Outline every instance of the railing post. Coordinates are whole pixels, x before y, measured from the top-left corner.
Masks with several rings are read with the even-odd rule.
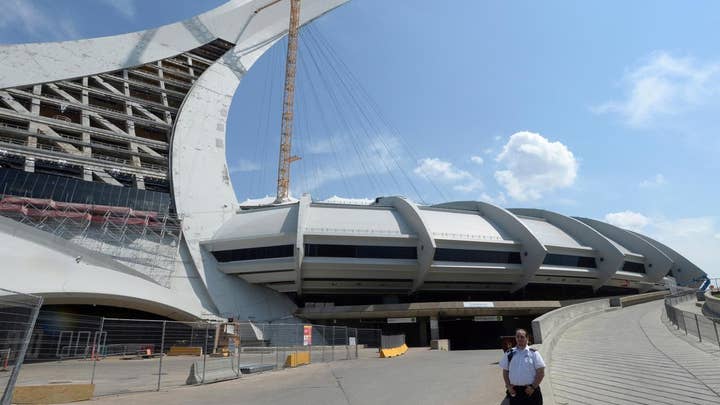
[[[105,317],[102,317],[101,320],[99,331],[99,333],[96,338],[96,345],[95,352],[96,354],[99,350],[99,344],[102,337],[103,330]],[[94,380],[96,368],[97,361],[99,361],[100,360],[96,357],[95,357],[91,360],[93,360],[93,365],[91,375],[91,380],[90,384],[94,384]]]
[[[332,326],[332,342],[331,351],[332,349],[331,357],[331,361],[334,361],[335,345],[335,326]]]
[[[684,329],[687,337],[688,333],[686,322],[686,318],[684,312],[681,312],[681,313],[682,316]]]
[[[712,321],[713,323],[715,333],[716,337],[716,341],[720,347],[720,338],[718,334],[717,323],[718,322]]]
[[[699,342],[702,342],[702,338],[701,333],[699,327],[699,322],[697,314],[694,314],[696,326],[698,333]]]
[[[166,326],[166,321],[163,321],[162,326],[161,344],[160,348],[159,369],[158,375],[157,390],[158,391],[160,390],[161,382],[162,370],[162,366],[164,354],[164,345]]]

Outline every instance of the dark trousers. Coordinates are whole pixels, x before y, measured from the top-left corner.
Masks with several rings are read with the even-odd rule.
[[[517,395],[513,397],[508,394],[509,401],[510,405],[542,405],[543,401],[541,391],[539,386],[530,397],[525,392],[525,386],[513,386]]]

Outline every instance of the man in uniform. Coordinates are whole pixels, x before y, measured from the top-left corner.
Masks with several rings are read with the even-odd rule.
[[[528,347],[528,343],[527,332],[523,329],[517,329],[515,334],[517,346],[505,353],[499,364],[503,371],[503,377],[511,405],[520,405],[524,404],[533,405],[542,405],[543,401],[540,389],[540,384],[544,376],[545,364],[540,354],[535,350]]]

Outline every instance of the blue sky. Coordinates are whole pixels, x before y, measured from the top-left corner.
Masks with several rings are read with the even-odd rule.
[[[401,194],[430,203],[451,200],[482,199],[510,207],[541,207],[567,214],[603,219],[654,236],[679,251],[710,273],[720,277],[716,252],[720,250],[720,222],[718,181],[720,141],[720,54],[713,38],[720,19],[720,3],[711,1],[679,2],[662,1],[592,2],[355,0],[315,22],[301,37],[295,148],[303,159],[293,165],[293,194],[310,192],[317,200],[334,196],[371,198],[385,194]],[[64,40],[122,33],[177,21],[222,4],[223,0],[0,0],[0,43]],[[242,82],[232,107],[228,129],[228,158],[239,200],[274,193],[284,51],[282,42],[260,59]],[[334,71],[347,64],[352,73]]]

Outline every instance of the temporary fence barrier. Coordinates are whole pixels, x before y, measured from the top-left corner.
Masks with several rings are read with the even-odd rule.
[[[212,322],[203,321],[195,322],[125,319],[62,314],[42,311],[28,353],[28,363],[19,377],[18,385],[45,384],[54,380],[61,380],[94,384],[96,396],[130,392],[158,390],[162,388],[192,384],[201,384],[239,377],[243,374],[280,369],[309,362],[314,363],[356,359],[360,357],[377,357],[380,344],[380,330],[294,323]]]
[[[5,405],[11,403],[14,389],[25,357],[37,316],[43,301],[42,297],[21,293],[0,288],[0,386],[3,392],[0,404]]]

